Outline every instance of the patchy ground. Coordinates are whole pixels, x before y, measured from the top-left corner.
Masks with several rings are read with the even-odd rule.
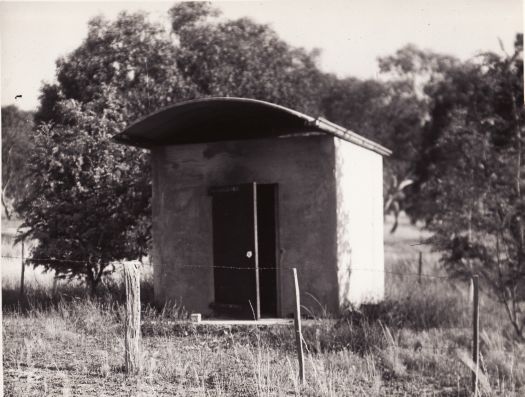
[[[146,305],[151,293],[151,284],[143,283],[144,306],[143,311],[142,369],[140,375],[128,377],[123,371],[122,291],[118,289],[95,301],[82,298],[83,291],[76,287],[60,286],[61,297],[53,296],[45,286],[28,286],[29,304],[22,310],[16,308],[17,288],[3,284],[3,301],[4,383],[6,396],[207,396],[470,396],[469,350],[471,345],[470,312],[467,287],[440,279],[424,278],[420,285],[414,276],[420,249],[423,253],[425,274],[439,274],[436,255],[418,244],[421,233],[403,220],[395,235],[386,234],[385,243],[387,270],[397,274],[386,274],[388,300],[377,307],[348,314],[341,320],[318,319],[304,326],[307,385],[298,385],[294,334],[291,326],[259,327],[197,326],[182,320],[187,315],[179,308],[170,308],[159,313]],[[498,306],[482,295],[481,318],[481,391],[483,395],[525,396],[525,346],[514,341],[504,314]]]
[[[142,370],[138,376],[128,377],[123,372],[123,345],[120,307],[90,302],[71,302],[47,311],[35,310],[27,315],[8,313],[4,316],[4,364],[5,396],[63,395],[68,396],[132,396],[215,395],[240,396],[270,395],[353,396],[422,396],[467,396],[470,383],[470,372],[458,357],[458,352],[468,350],[468,331],[460,329],[417,331],[405,329],[394,331],[385,326],[363,322],[337,322],[321,320],[305,328],[307,386],[298,385],[293,330],[289,326],[266,327],[232,327],[198,326],[185,322],[157,322],[154,326],[147,322],[144,326]],[[518,396],[525,391],[521,382],[525,381],[524,351],[498,351],[496,345],[503,341],[486,332],[486,349],[490,375],[499,376],[491,379],[491,393]],[[512,365],[497,361],[497,357],[513,361]]]

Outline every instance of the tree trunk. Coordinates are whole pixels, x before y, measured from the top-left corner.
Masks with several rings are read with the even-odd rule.
[[[6,177],[2,184],[1,202],[3,206],[6,217],[9,221],[11,218],[11,213],[6,199],[7,189],[8,186],[10,182],[11,173],[10,170],[10,164],[9,166],[11,154],[13,147],[11,147],[8,151],[6,163],[8,170],[7,174],[6,172]]]
[[[4,209],[5,217],[6,215],[7,220],[11,220],[11,215],[10,211],[8,207],[7,200],[5,200],[5,190],[3,190],[1,196],[1,202]]]
[[[88,268],[86,272],[86,282],[90,297],[95,297],[96,293],[97,286],[100,279],[95,277],[91,268],[88,267]]]

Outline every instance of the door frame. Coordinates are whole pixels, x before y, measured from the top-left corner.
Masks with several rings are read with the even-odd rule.
[[[257,187],[257,183],[252,181],[252,190],[253,212],[253,225],[254,237],[253,235],[254,243],[254,256],[255,278],[255,300],[256,306],[254,310],[255,318],[256,320],[260,320],[261,316],[260,277],[259,264],[259,255],[258,222],[258,210]]]
[[[281,275],[282,270],[280,262],[281,258],[280,239],[280,215],[279,211],[280,205],[279,196],[280,198],[279,189],[279,183],[272,183],[273,187],[274,197],[274,206],[275,250],[275,265],[276,269],[275,273],[276,277],[276,283],[275,287],[276,295],[276,316],[281,319],[282,315],[282,308],[281,304],[282,294],[281,287],[282,273]]]

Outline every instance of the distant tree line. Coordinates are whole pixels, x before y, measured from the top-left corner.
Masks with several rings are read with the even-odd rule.
[[[60,260],[38,262],[61,277],[83,277],[94,290],[114,261],[139,258],[147,254],[150,238],[150,210],[151,182],[148,152],[111,143],[111,137],[133,121],[167,105],[199,97],[218,96],[248,97],[273,102],[313,115],[319,115],[377,141],[393,150],[393,156],[385,162],[385,211],[396,216],[404,209],[413,221],[422,220],[433,233],[432,244],[443,253],[443,266],[458,278],[479,273],[505,306],[517,332],[523,336],[524,323],[519,310],[525,299],[525,267],[523,177],[523,35],[518,33],[512,53],[484,53],[467,61],[408,45],[389,56],[378,59],[382,74],[380,80],[341,79],[318,68],[319,52],[293,47],[284,41],[267,25],[256,23],[249,19],[223,20],[212,4],[200,3],[179,3],[170,9],[171,30],[167,31],[159,24],[150,21],[144,13],[122,13],[113,22],[97,16],[89,22],[87,36],[79,48],[56,61],[56,81],[42,86],[39,109],[32,115],[12,107],[2,108],[2,200],[8,214],[14,210],[23,220],[25,236],[39,240],[33,256]]]

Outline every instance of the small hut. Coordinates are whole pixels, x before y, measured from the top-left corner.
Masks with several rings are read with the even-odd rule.
[[[246,98],[207,98],[177,104],[140,119],[115,137],[116,142],[151,149],[153,180],[152,211],[153,243],[152,256],[155,298],[159,302],[178,301],[190,311],[209,316],[227,316],[235,318],[286,317],[293,313],[294,295],[291,267],[298,270],[302,303],[315,312],[322,308],[336,314],[345,305],[380,300],[384,293],[382,158],[390,154],[389,150],[347,129],[320,118],[315,118],[275,104]]]

